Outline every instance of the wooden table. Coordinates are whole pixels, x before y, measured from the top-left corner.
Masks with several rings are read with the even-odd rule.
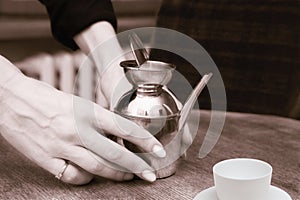
[[[201,111],[201,118],[200,127],[195,140],[188,152],[187,160],[182,163],[176,174],[168,178],[159,180],[151,184],[141,180],[135,180],[127,182],[115,182],[99,178],[97,178],[89,184],[85,186],[73,186],[65,184],[55,179],[54,176],[45,171],[28,160],[16,151],[0,137],[1,154],[0,157],[0,199],[144,199],[192,199],[201,191],[214,185],[213,181],[212,168],[215,163],[225,159],[239,157],[247,157],[261,159],[270,163],[273,167],[273,172],[272,185],[279,187],[289,193],[294,200],[300,200],[300,121],[273,116],[235,113],[227,113],[225,126],[221,136],[215,147],[208,156],[203,159],[197,158],[199,149],[210,120],[210,111]],[[189,123],[193,123],[192,119]]]

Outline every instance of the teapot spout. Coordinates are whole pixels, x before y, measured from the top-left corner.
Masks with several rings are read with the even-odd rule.
[[[214,74],[210,73],[209,74],[205,74],[192,92],[186,101],[180,112],[180,116],[179,120],[178,131],[181,131],[184,126],[189,115],[198,97],[212,76]]]

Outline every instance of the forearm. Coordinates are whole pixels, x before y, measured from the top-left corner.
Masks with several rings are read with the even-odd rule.
[[[122,58],[124,53],[119,43],[114,29],[112,25],[108,22],[104,21],[100,21],[92,25],[75,36],[74,39],[77,44],[83,52],[91,57],[95,63],[98,68],[101,76],[107,68],[114,60]]]
[[[77,44],[84,53],[88,54],[93,50],[100,44],[116,36],[116,35],[115,31],[113,27],[109,22],[103,21],[99,21],[90,26],[75,36],[74,39]]]

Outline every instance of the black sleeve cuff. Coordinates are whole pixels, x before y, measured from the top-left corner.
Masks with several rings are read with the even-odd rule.
[[[94,23],[100,21],[107,21],[112,24],[116,31],[117,23],[112,4],[110,0],[39,0],[46,6],[51,22],[51,27],[53,36],[60,42],[66,46],[74,50],[78,49],[77,45],[73,39],[74,36],[82,31]]]

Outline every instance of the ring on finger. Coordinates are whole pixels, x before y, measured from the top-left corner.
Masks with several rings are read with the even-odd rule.
[[[55,177],[56,178],[59,180],[61,179],[69,164],[69,161],[67,160],[63,160],[65,161],[64,165],[59,172]]]

